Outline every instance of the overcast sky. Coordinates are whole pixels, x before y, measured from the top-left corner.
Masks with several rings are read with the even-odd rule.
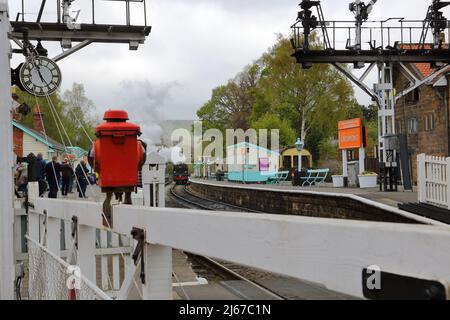
[[[196,111],[209,97],[213,88],[224,83],[235,75],[247,64],[256,59],[275,42],[277,33],[290,34],[290,27],[295,20],[300,0],[148,0],[148,18],[153,30],[145,44],[136,51],[129,51],[127,45],[93,44],[59,63],[63,73],[63,90],[71,87],[73,82],[84,83],[88,95],[94,102],[100,114],[107,108],[125,108],[143,119],[194,119]],[[431,0],[379,0],[371,16],[374,20],[391,17],[406,17],[410,19],[423,19]],[[326,20],[353,19],[348,7],[349,0],[323,0],[322,4]],[[124,3],[97,1],[102,6],[97,10],[99,22],[124,22]],[[74,2],[82,9],[81,22],[89,21],[91,0],[78,0]],[[31,20],[36,16],[38,0],[26,0],[27,19]],[[54,20],[56,1],[48,1],[45,19]],[[15,16],[20,0],[9,0],[11,16]],[[368,104],[369,99],[358,90],[357,96],[360,103]],[[47,45],[53,56],[62,51],[57,45]],[[138,22],[142,14],[134,10],[133,22]],[[13,67],[22,59],[15,57]]]

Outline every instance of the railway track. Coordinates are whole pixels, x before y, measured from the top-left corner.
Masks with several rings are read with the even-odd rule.
[[[266,279],[274,276],[271,274],[252,269],[228,262],[215,260],[211,258],[192,254],[186,253],[189,259],[192,263],[195,271],[202,277],[209,279],[211,281],[221,282],[225,284],[228,281],[241,281],[245,283],[248,288],[259,291],[272,300],[287,300],[286,297],[265,286],[257,281],[261,279]],[[177,202],[185,207],[213,211],[253,212],[254,211],[219,202],[201,198],[189,192],[185,186],[175,186],[170,188],[170,196],[174,198]],[[249,299],[246,295],[229,287],[228,289],[232,290],[239,296],[244,299]]]
[[[246,212],[261,213],[261,211],[257,211],[217,201],[213,200],[205,199],[198,196],[193,193],[185,186],[175,186],[170,189],[171,196],[175,198],[180,202],[188,205],[193,208],[197,209],[200,208],[205,210],[214,211]]]

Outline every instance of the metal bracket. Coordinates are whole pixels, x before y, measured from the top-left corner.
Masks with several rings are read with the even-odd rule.
[[[77,250],[78,248],[78,217],[74,216],[72,217],[71,234],[71,235],[75,242],[75,246]]]
[[[146,280],[145,275],[145,270],[144,253],[145,243],[146,239],[145,230],[137,228],[133,228],[131,232],[131,234],[134,240],[138,241],[137,245],[134,252],[132,256],[134,263],[137,267],[139,257],[140,259],[141,268],[140,277],[142,284],[145,284]]]
[[[48,219],[48,215],[47,210],[44,210],[43,213],[44,217],[44,221],[43,222],[44,228],[43,232],[41,236],[40,243],[41,245],[46,246],[47,244],[47,233]]]
[[[344,67],[336,63],[332,63],[333,66],[339,71],[343,74],[351,81],[367,94],[371,97],[373,101],[380,105],[380,97],[375,91],[371,89],[363,82],[375,65],[376,64],[371,64],[361,78],[356,77],[352,72],[348,70]]]
[[[29,214],[29,210],[30,208],[34,209],[35,208],[34,204],[29,201],[29,196],[27,192],[26,194],[24,203],[26,214]]]
[[[88,40],[86,40],[69,49],[60,54],[52,59],[53,61],[57,62],[80,50],[85,47],[92,43],[92,41]]]

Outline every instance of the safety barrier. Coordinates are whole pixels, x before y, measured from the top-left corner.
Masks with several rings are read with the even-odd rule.
[[[102,230],[100,247],[105,244],[105,232],[120,236],[134,235],[133,250],[136,259],[132,260],[129,254],[123,254],[123,278],[118,280],[121,289],[112,297],[120,300],[129,299],[171,300],[173,295],[172,272],[172,249],[215,258],[285,276],[320,284],[331,290],[361,298],[365,297],[370,284],[364,281],[368,270],[377,270],[395,275],[403,281],[413,278],[433,281],[448,292],[450,280],[450,228],[429,225],[369,222],[249,213],[221,212],[164,208],[165,178],[163,165],[147,165],[143,170],[144,194],[144,206],[114,205],[112,228],[104,228],[101,204],[92,202],[30,198],[32,205],[29,212],[29,241],[33,258],[31,264],[32,270],[51,270],[36,278],[36,271],[32,271],[30,286],[31,297],[49,299],[57,297],[64,298],[66,291],[63,270],[68,266],[58,258],[61,220],[67,222],[74,221],[76,265],[87,283],[96,284],[96,229]],[[107,298],[93,285],[86,289],[86,294],[79,293],[78,298],[92,299]],[[45,255],[44,266],[36,268],[37,257]],[[106,288],[106,278],[100,282],[101,289]],[[56,260],[57,275],[51,271]],[[102,274],[107,268],[99,262]],[[150,161],[155,161],[154,156],[150,156]]]
[[[77,268],[72,266],[58,256],[54,254],[35,240],[27,236],[29,252],[29,300],[111,300],[111,298],[94,284],[82,275]]]
[[[432,156],[428,156],[424,154],[420,154],[418,157],[418,192],[419,202],[445,208],[450,210],[450,189],[449,185],[450,181],[449,176],[450,158]]]

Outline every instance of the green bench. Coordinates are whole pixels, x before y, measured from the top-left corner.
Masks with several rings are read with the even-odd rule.
[[[299,178],[302,182],[303,180],[302,186],[308,186],[310,187],[314,185],[319,185],[325,182],[326,179],[330,171],[330,169],[317,169],[313,170],[308,170],[307,172],[307,176]]]
[[[268,179],[267,184],[279,184],[283,182],[287,181],[287,180],[289,176],[289,171],[282,171],[284,172],[279,172],[274,175]]]

